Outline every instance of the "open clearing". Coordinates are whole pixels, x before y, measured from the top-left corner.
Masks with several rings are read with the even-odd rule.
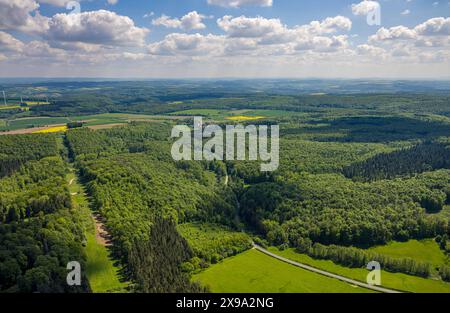
[[[382,271],[382,286],[385,287],[405,291],[421,293],[450,293],[450,284],[442,281],[427,279],[400,273],[394,273]],[[276,254],[294,261],[309,265],[322,270],[337,274],[360,281],[365,282],[368,272],[365,268],[350,268],[342,266],[328,260],[320,260],[314,259],[304,254],[299,254],[293,249],[289,249],[281,251],[276,248],[270,248],[269,251]]]
[[[222,262],[211,267],[193,277],[193,281],[198,281],[209,287],[212,292],[220,293],[222,292],[227,293],[231,292],[244,293],[250,292],[255,293],[316,293],[320,292],[325,293],[366,293],[372,291],[355,286],[296,267],[270,257],[259,251],[253,249],[245,252],[234,257],[228,258]]]
[[[444,253],[439,247],[435,241],[431,239],[425,240],[411,240],[407,242],[392,242],[386,245],[379,246],[371,248],[369,250],[396,258],[411,258],[423,262],[428,262],[436,266],[448,263],[447,258]]]
[[[124,292],[127,284],[120,281],[120,268],[114,265],[114,261],[110,257],[109,247],[101,242],[98,242],[96,229],[91,215],[91,211],[83,188],[79,183],[77,178],[72,168],[72,172],[67,175],[67,179],[73,203],[75,208],[81,210],[86,223],[86,228],[85,232],[86,240],[86,245],[85,250],[87,258],[86,274],[93,293],[116,292]]]

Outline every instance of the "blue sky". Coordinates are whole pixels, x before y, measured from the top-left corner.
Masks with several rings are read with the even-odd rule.
[[[253,77],[257,76],[310,77],[449,77],[450,17],[450,1],[416,0],[325,0],[317,1],[293,0],[80,0],[80,13],[72,14],[65,6],[68,0],[0,0],[0,66],[4,67],[1,76],[50,76],[179,77]],[[368,25],[366,15],[381,12],[380,25]]]

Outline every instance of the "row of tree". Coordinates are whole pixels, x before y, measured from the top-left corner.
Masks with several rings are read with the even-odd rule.
[[[399,272],[426,278],[430,276],[432,269],[431,263],[421,262],[408,258],[394,258],[384,255],[352,247],[345,247],[333,245],[328,246],[322,245],[318,243],[312,244],[312,241],[303,239],[298,242],[297,250],[301,253],[305,253],[312,257],[319,259],[331,260],[335,263],[343,265],[347,267],[357,268],[366,267],[372,260],[381,264],[381,269],[393,272]]]

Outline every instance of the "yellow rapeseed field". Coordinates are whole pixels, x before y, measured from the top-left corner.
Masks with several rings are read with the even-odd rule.
[[[67,126],[63,125],[65,126],[58,126],[52,127],[45,129],[34,132],[32,133],[34,134],[45,133],[49,133],[64,132],[68,130]]]
[[[263,119],[266,117],[262,116],[231,116],[226,118],[227,120],[236,121],[249,121]]]

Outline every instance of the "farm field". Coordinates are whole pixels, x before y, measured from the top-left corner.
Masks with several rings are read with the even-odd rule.
[[[71,122],[83,121],[85,127],[91,127],[103,125],[108,125],[112,124],[123,125],[133,121],[142,122],[152,122],[167,119],[176,119],[182,117],[176,116],[130,114],[116,113],[110,113],[108,114],[84,115],[77,115],[66,117],[33,117],[13,119],[9,121],[9,125],[6,127],[6,121],[0,122],[0,131],[11,131],[42,127],[52,127],[56,125],[65,124]]]
[[[400,273],[394,273],[382,271],[382,286],[385,287],[403,291],[419,293],[450,293],[450,283],[431,279],[427,279]],[[336,274],[340,275],[360,281],[365,282],[368,272],[366,269],[360,268],[350,268],[339,265],[329,260],[317,260],[305,254],[298,253],[293,249],[287,249],[282,251],[276,248],[272,247],[268,249],[273,253],[300,263],[301,263]]]
[[[63,126],[57,126],[48,128],[34,132],[33,132],[34,134],[47,133],[54,133],[63,132],[67,131],[68,127],[65,125]]]
[[[24,118],[14,119],[9,121],[9,126],[0,127],[0,131],[4,131],[7,130],[11,131],[15,130],[24,129],[47,126],[61,124],[65,124],[71,121],[65,117],[33,117],[31,118]]]
[[[229,110],[207,109],[188,109],[190,110],[185,110],[169,113],[169,115],[188,116],[201,116],[210,119],[220,121],[228,120],[231,121],[246,121],[259,120],[269,118],[285,117],[286,115],[295,116],[299,116],[303,114],[296,112],[289,112],[281,110],[253,110],[249,109]]]
[[[231,292],[242,293],[250,292],[255,293],[312,293],[316,292],[331,293],[367,293],[372,291],[366,289],[350,285],[346,283],[304,270],[272,258],[253,249],[227,259],[222,262],[209,268],[202,272],[193,276],[193,281],[198,281],[204,285],[208,286],[212,292],[221,293],[227,293]]]

